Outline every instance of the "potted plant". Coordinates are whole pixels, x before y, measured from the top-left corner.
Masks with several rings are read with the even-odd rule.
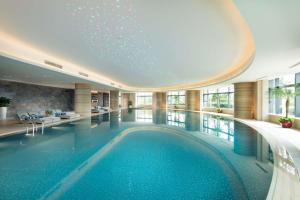
[[[6,118],[7,112],[7,108],[9,105],[11,101],[11,99],[4,97],[0,97],[0,120],[5,120]]]
[[[278,121],[280,122],[282,127],[285,128],[291,128],[293,125],[294,119],[289,117],[289,113],[290,99],[300,95],[300,84],[296,84],[294,90],[294,87],[284,86],[279,86],[270,89],[270,94],[271,94],[277,97],[283,98],[285,101],[285,116],[280,117]]]
[[[279,122],[280,122],[282,127],[285,128],[291,128],[293,125],[294,119],[293,119],[289,117],[281,117],[279,118]]]
[[[216,109],[217,113],[222,113],[224,111],[220,108],[218,108]]]

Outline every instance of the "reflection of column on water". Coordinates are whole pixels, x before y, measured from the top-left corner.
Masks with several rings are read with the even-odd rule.
[[[106,113],[102,115],[102,118],[103,122],[108,122],[110,117],[110,114],[108,113]]]
[[[113,129],[117,129],[119,126],[119,119],[120,115],[119,111],[114,111],[116,112],[110,112],[110,128]]]
[[[121,121],[124,122],[134,122],[136,117],[135,113],[136,113],[134,109],[130,109],[130,108],[128,109],[122,109],[121,112]]]
[[[152,110],[153,122],[155,124],[166,124],[166,109],[154,109]]]
[[[187,112],[186,111],[185,126],[186,130],[191,131],[200,131],[200,115],[199,113]]]
[[[101,124],[103,121],[103,115],[96,115],[98,116],[93,116],[91,119],[91,128],[94,128]]]
[[[253,129],[252,128],[241,123],[236,121],[234,121],[234,152],[241,155],[252,156],[256,156],[257,144],[257,132]]]
[[[78,121],[76,121],[72,124],[74,124],[74,151],[79,151],[77,150],[83,149],[91,145],[92,141],[90,141],[90,138],[92,137],[86,136],[91,133],[91,118],[85,118],[85,119]]]
[[[256,156],[258,161],[264,162],[268,162],[270,159],[270,152],[269,145],[265,138],[262,135],[258,134],[257,135],[257,154]]]

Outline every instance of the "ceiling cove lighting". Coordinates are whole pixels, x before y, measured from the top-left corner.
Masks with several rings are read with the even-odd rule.
[[[54,66],[59,69],[58,65],[64,68],[57,71],[75,77],[83,78],[84,74],[80,74],[77,72],[82,72],[89,75],[87,79],[92,82],[106,85],[115,88],[120,88],[121,85],[123,89],[129,91],[144,91],[151,92],[155,91],[182,90],[192,89],[217,84],[234,78],[244,72],[249,67],[253,60],[255,53],[255,45],[253,36],[247,23],[238,10],[232,0],[227,3],[223,5],[230,18],[230,22],[235,28],[239,32],[242,49],[241,49],[239,54],[234,60],[234,62],[228,64],[229,66],[224,71],[220,71],[215,76],[211,76],[196,82],[187,82],[174,85],[163,85],[159,87],[143,87],[129,86],[111,78],[105,76],[100,73],[95,73],[89,69],[89,66],[78,65],[58,56],[48,54],[38,47],[33,46],[7,33],[0,31],[0,55],[31,64],[43,68],[50,70],[55,71]],[[45,60],[52,61],[54,61],[54,65],[45,64]]]
[[[48,54],[39,49],[38,49],[23,41],[22,41],[7,33],[0,31],[0,55],[9,58],[23,62],[42,68],[55,71],[54,68],[61,70],[59,72],[72,76],[76,77],[80,77],[85,76],[84,74],[94,74],[88,77],[90,81],[97,83],[103,84],[109,86],[112,81],[117,83],[122,86],[126,88],[130,86],[125,85],[98,73],[99,74],[95,74],[88,70],[87,71],[87,67],[77,65],[59,57]],[[78,74],[78,72],[82,72],[83,74]]]

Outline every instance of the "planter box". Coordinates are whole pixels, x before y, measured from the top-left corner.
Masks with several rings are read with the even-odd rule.
[[[7,107],[0,107],[0,120],[6,120],[7,112]]]

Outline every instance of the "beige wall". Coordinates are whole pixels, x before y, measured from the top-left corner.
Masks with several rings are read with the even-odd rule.
[[[185,109],[188,111],[200,111],[200,107],[201,103],[200,104],[201,99],[201,97],[200,99],[201,94],[200,90],[188,90],[186,91],[185,104]]]
[[[82,116],[90,116],[91,114],[91,86],[88,84],[75,83],[75,100],[74,102],[75,112],[80,114]]]
[[[166,93],[164,92],[154,92],[152,98],[152,108],[155,109],[166,109]]]
[[[240,83],[235,83],[234,86],[234,117],[238,118],[247,119],[252,119],[256,117],[256,109],[257,111],[256,104],[256,83],[252,82],[242,82]]]

